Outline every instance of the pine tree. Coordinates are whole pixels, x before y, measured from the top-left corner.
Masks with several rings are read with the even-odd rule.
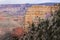
[[[52,18],[53,22],[52,20],[53,24],[54,25],[50,25],[50,27],[48,31],[49,33],[48,32],[49,37],[48,40],[60,40],[60,35],[59,37],[60,33],[60,30],[59,32],[60,28],[60,11],[59,9],[56,13],[56,16],[55,14],[53,20]],[[51,29],[51,30],[50,31],[50,29]]]

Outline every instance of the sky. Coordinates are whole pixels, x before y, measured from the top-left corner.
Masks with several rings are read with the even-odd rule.
[[[33,4],[45,3],[50,2],[60,3],[60,0],[0,0],[0,4],[24,4],[28,3]]]

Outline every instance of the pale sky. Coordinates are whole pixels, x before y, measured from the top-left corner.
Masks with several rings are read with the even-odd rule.
[[[0,0],[0,4],[23,4],[27,3],[34,4],[42,3],[53,2],[58,3],[56,2],[60,3],[60,0]]]

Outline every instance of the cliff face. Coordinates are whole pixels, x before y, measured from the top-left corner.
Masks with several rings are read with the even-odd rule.
[[[25,19],[27,21],[33,22],[32,21],[34,18],[35,17],[37,16],[44,19],[47,13],[49,14],[50,13],[54,13],[57,9],[58,11],[59,6],[43,6],[39,5],[36,5],[29,7],[26,12]]]
[[[59,8],[59,6],[51,6],[39,5],[34,5],[30,7],[29,6],[25,14],[25,27],[27,27],[28,28],[30,23],[31,25],[34,20],[35,23],[39,23],[37,22],[39,21],[34,19],[41,18],[39,19],[45,19],[51,16],[51,13],[54,14],[56,10],[57,11]],[[38,18],[36,18],[36,17],[37,17]]]

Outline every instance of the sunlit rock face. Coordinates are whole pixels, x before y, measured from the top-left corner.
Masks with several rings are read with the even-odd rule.
[[[59,7],[60,6],[53,6],[55,5],[50,6],[42,5],[32,5],[30,8],[29,6],[26,12],[25,19],[25,24],[28,25],[27,23],[29,22],[31,24],[34,20],[37,24],[38,21],[34,19],[40,18],[41,19],[45,19],[45,20],[51,16],[51,14],[54,14],[57,9],[58,11]],[[37,18],[35,18],[36,16]],[[37,16],[38,16],[39,17],[37,17]]]

